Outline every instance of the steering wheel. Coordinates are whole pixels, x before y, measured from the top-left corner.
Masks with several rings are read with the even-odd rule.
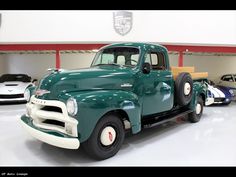
[[[136,63],[137,63],[139,62],[133,59],[128,59],[130,60],[126,60],[126,63],[128,61],[132,61]]]

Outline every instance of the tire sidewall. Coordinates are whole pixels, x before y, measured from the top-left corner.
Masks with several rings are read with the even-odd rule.
[[[193,123],[199,122],[201,118],[203,111],[203,107],[204,109],[203,104],[203,99],[199,96],[198,95],[196,106],[195,104],[195,108],[194,112],[192,112],[189,116],[189,121]],[[199,114],[196,113],[196,109],[198,103],[199,104],[201,105],[201,110]]]
[[[200,121],[200,119],[202,115],[203,109],[204,104],[203,106],[203,99],[199,96],[198,95],[197,104],[200,104],[201,106],[201,110],[199,114],[196,113],[196,109],[195,112],[196,116]],[[197,108],[197,105],[196,106]]]
[[[184,106],[190,103],[191,99],[192,99],[193,91],[193,82],[190,74],[188,73],[180,73],[177,78],[175,82],[175,89],[177,102],[180,106]],[[185,84],[188,83],[190,84],[190,89],[191,89],[189,94],[187,95],[185,95],[184,90]]]
[[[124,140],[124,134],[125,136],[124,130],[124,126],[121,120],[117,116],[113,115],[108,115],[104,117],[97,123],[97,124],[93,132],[90,137],[87,141],[87,145],[86,150],[92,157],[96,159],[103,160],[113,156],[118,152],[122,145]],[[104,129],[105,128],[109,126],[111,127],[115,130],[116,134],[115,140],[111,145],[107,146],[102,145],[101,140],[101,134]]]

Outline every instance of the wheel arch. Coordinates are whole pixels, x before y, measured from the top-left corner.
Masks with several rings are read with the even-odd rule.
[[[79,110],[76,116],[78,120],[78,133],[79,133],[78,137],[81,142],[85,141],[89,138],[95,127],[102,117],[108,114],[115,114],[131,123],[130,126],[133,134],[138,133],[141,129],[141,106],[137,95],[132,92],[127,91],[115,90],[104,90],[100,91],[92,91],[80,92],[74,93],[68,96],[73,96],[77,101]]]
[[[207,96],[203,93],[200,93],[201,98],[202,98],[204,103],[205,103],[206,97]]]
[[[101,117],[104,117],[110,115],[115,115],[121,120],[123,124],[125,129],[128,129],[128,127],[131,128],[131,123],[130,118],[127,112],[121,109],[113,109],[115,110],[111,110],[106,113]],[[127,122],[124,121],[129,121]],[[127,125],[128,124],[130,125]]]

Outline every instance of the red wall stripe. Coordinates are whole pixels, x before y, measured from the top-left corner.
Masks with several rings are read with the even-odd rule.
[[[108,45],[106,44],[3,44],[1,45],[0,43],[0,50],[7,51],[27,50],[87,50],[98,49],[103,46]],[[199,46],[181,45],[163,45],[170,51],[176,51],[180,52],[181,51],[185,52],[187,50],[190,52],[203,52],[226,53],[236,53],[236,47],[220,46]]]
[[[56,50],[56,68],[59,69],[61,64],[60,57],[60,51],[58,50]]]
[[[7,51],[27,50],[88,50],[97,49],[108,44],[3,44],[5,45],[0,45],[0,50]]]

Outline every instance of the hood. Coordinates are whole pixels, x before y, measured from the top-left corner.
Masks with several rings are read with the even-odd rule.
[[[30,85],[32,85],[32,83],[30,82],[26,82],[12,81],[8,81],[6,82],[0,83],[0,94],[5,95],[19,94],[23,94],[24,93],[26,88]]]
[[[41,80],[39,85],[39,89],[48,91],[50,92],[45,94],[41,96],[37,96],[38,98],[45,99],[57,99],[59,94],[71,92],[94,90],[103,89],[132,89],[134,81],[135,69],[130,68],[126,67],[112,66],[100,66],[88,68],[77,70],[65,70],[56,72],[52,72],[52,73],[46,76]]]
[[[223,86],[216,86],[216,88],[217,88],[223,92],[226,98],[230,98],[234,96],[233,91],[230,92],[231,89]],[[231,92],[232,92],[232,93],[231,94]]]
[[[214,98],[225,98],[225,94],[219,89],[213,86],[208,85],[208,90],[213,94]]]

